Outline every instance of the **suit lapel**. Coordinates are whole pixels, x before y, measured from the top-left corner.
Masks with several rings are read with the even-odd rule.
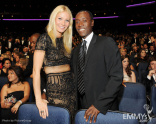
[[[82,43],[80,44],[79,44],[75,50],[75,54],[73,55],[76,55],[75,58],[74,62],[75,61],[76,62],[75,67],[76,72],[75,72],[77,76],[78,66],[78,59],[80,47]]]
[[[152,84],[152,85],[155,84],[155,80],[154,80],[153,76],[151,76]]]
[[[85,68],[87,63],[92,50],[93,50],[97,37],[97,35],[93,34],[93,36],[87,51],[87,53],[85,61],[85,67],[83,68]]]

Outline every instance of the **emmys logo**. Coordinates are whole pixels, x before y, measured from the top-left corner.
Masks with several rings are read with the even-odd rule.
[[[146,113],[142,114],[143,113],[134,114],[136,113],[127,114],[123,114],[123,119],[137,119],[141,122],[147,122],[149,119],[151,122],[152,117],[151,119],[150,114],[152,113],[153,107],[150,111],[150,106],[147,104],[146,104],[142,107],[147,111],[147,115]]]
[[[152,114],[153,106],[150,111],[150,106],[147,104],[146,104],[143,106],[144,108],[147,112],[148,117],[151,122],[152,117],[151,119],[150,114]]]

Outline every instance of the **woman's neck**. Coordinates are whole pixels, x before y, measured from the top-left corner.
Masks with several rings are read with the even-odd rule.
[[[7,70],[4,66],[3,71],[4,72],[6,73]]]
[[[19,80],[17,79],[13,81],[12,80],[12,84],[16,84],[21,83],[17,81]]]
[[[127,75],[126,68],[123,68],[123,73],[126,73]]]

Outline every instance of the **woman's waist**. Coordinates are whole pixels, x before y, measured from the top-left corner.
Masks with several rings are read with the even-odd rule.
[[[46,66],[45,65],[44,70],[46,74],[53,73],[58,73],[69,72],[70,70],[70,65],[68,64],[64,64],[66,65],[52,66]]]

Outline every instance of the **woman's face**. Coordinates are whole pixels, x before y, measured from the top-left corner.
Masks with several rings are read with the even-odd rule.
[[[18,64],[19,60],[19,56],[16,57],[16,61]]]
[[[126,69],[129,64],[129,60],[130,59],[126,58],[122,61],[123,68],[125,68]]]
[[[13,70],[9,70],[8,73],[8,80],[11,82],[15,82],[13,81],[17,82],[18,81],[18,77],[14,71]]]
[[[127,53],[125,49],[121,51],[121,53],[123,56],[127,54]]]
[[[69,26],[70,22],[70,17],[69,13],[65,12],[61,12],[57,14],[55,20],[57,35],[57,37],[61,37],[62,35],[66,30]]]
[[[140,54],[141,57],[145,57],[146,55],[146,53],[143,49]]]
[[[23,65],[22,64],[20,60],[18,66],[20,66],[22,68]]]
[[[10,61],[8,60],[6,60],[3,66],[6,68],[9,68],[11,65]]]

